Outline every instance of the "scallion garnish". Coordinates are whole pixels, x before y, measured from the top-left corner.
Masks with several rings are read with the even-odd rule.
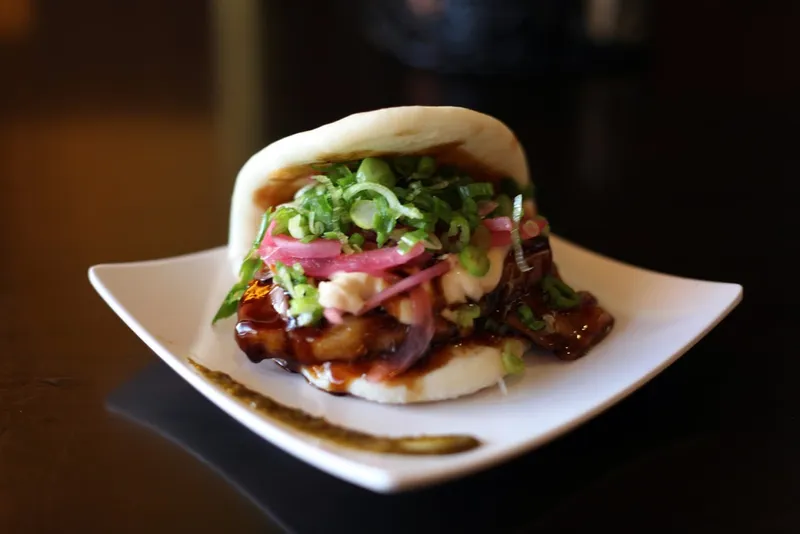
[[[506,342],[503,349],[502,356],[502,363],[507,373],[512,374],[520,374],[524,372],[525,367],[524,362],[521,357],[516,354],[512,345],[512,342]]]
[[[411,219],[418,219],[422,217],[422,213],[415,206],[402,205],[395,194],[387,187],[377,183],[367,182],[363,182],[348,187],[344,192],[344,198],[349,201],[357,194],[363,191],[370,191],[382,196],[386,201],[389,207],[401,215]]]
[[[463,328],[473,328],[475,319],[479,318],[481,314],[480,306],[476,304],[467,304],[459,307],[456,312],[456,321],[459,326]]]
[[[473,245],[468,245],[463,248],[459,254],[459,261],[470,274],[477,277],[482,277],[490,270],[490,261],[485,251]]]
[[[542,278],[541,286],[547,297],[548,303],[555,309],[563,310],[572,308],[580,304],[580,296],[568,285],[560,279],[548,274]]]
[[[363,229],[370,230],[374,229],[376,227],[377,219],[379,214],[378,207],[375,202],[370,200],[360,199],[353,203],[350,209],[350,217],[353,223]]]
[[[460,248],[467,245],[470,241],[471,233],[470,227],[468,222],[462,215],[456,215],[451,219],[450,227],[447,233],[447,237],[454,237],[458,234],[459,238]]]
[[[394,187],[396,183],[396,178],[391,168],[387,162],[379,158],[371,157],[363,159],[356,174],[356,178],[357,182],[378,184],[388,188]]]
[[[476,183],[473,183],[459,187],[459,193],[463,199],[469,198],[473,199],[490,198],[494,195],[494,190],[492,184],[487,182],[480,182]]]
[[[400,239],[398,246],[401,253],[405,254],[418,243],[428,238],[428,233],[421,229],[419,229],[414,231],[405,233]]]
[[[297,239],[301,239],[308,234],[308,224],[304,217],[298,214],[290,219],[288,223],[288,230],[291,236]]]
[[[537,331],[542,329],[547,325],[543,320],[539,320],[534,316],[533,312],[529,306],[522,304],[518,309],[518,314],[520,319],[525,326],[529,329],[533,331]]]

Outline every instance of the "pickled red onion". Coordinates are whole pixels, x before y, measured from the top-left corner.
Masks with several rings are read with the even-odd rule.
[[[329,258],[337,256],[341,253],[341,241],[319,238],[308,243],[304,243],[294,238],[283,235],[271,236],[275,246],[293,257],[302,258]]]
[[[495,218],[485,219],[482,221],[483,225],[493,232],[510,232],[512,229],[512,220],[508,217],[504,216]]]
[[[393,354],[387,355],[386,359],[378,360],[367,373],[367,380],[374,382],[378,382],[392,378],[404,372],[420,359],[427,351],[435,331],[435,326],[430,295],[425,288],[418,286],[411,292],[411,301],[413,313],[413,324],[410,326],[404,341]]]
[[[528,219],[521,224],[520,229],[520,236],[523,241],[538,236],[548,223],[543,219]],[[494,247],[510,245],[512,242],[510,231],[491,231],[491,246]],[[484,223],[493,220],[488,218]],[[505,216],[497,219],[507,219]]]
[[[404,254],[400,253],[398,247],[389,247],[348,255],[341,255],[330,258],[300,258],[292,255],[280,248],[262,245],[259,251],[263,260],[268,263],[279,261],[292,265],[300,264],[306,275],[318,278],[329,278],[334,272],[363,272],[372,273],[389,269],[407,263],[424,252],[424,246],[419,242]]]
[[[431,267],[407,277],[370,298],[355,315],[361,315],[370,310],[378,306],[387,300],[399,294],[409,290],[449,271],[452,265],[447,261],[442,261]]]

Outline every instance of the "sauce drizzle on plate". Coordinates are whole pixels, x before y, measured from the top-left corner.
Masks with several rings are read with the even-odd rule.
[[[284,405],[241,384],[227,374],[209,369],[190,358],[189,363],[207,379],[219,387],[226,393],[254,409],[297,430],[339,445],[370,452],[406,455],[445,455],[463,452],[479,447],[482,443],[475,437],[467,435],[428,435],[393,437],[376,436],[336,425],[321,417],[314,416],[302,410]]]

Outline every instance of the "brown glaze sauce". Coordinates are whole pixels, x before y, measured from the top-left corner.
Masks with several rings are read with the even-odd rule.
[[[405,337],[407,327],[399,323],[392,317],[383,313],[375,313],[356,318],[351,316],[346,317],[342,326],[325,323],[320,326],[298,327],[293,319],[279,313],[274,303],[283,303],[282,289],[267,280],[258,280],[251,283],[241,299],[238,311],[238,319],[235,329],[235,339],[242,350],[254,364],[269,358],[279,358],[285,360],[282,365],[289,370],[297,371],[299,365],[314,365],[323,361],[354,360],[372,354],[394,351]]]
[[[284,405],[241,384],[227,374],[209,369],[189,358],[190,364],[209,381],[213,383],[227,394],[253,409],[297,430],[323,440],[347,447],[371,452],[407,455],[445,455],[463,452],[479,447],[482,443],[475,437],[467,435],[427,435],[396,437],[377,436],[336,425],[321,417],[314,416],[302,410]]]
[[[510,251],[498,288],[484,298],[481,304],[483,315],[511,328],[501,335],[494,335],[479,328],[469,332],[461,332],[451,323],[440,316],[444,304],[440,288],[434,283],[434,314],[437,318],[436,332],[428,353],[405,372],[384,382],[388,386],[414,387],[420,377],[447,364],[457,352],[457,347],[480,346],[500,346],[508,336],[521,335],[561,359],[574,360],[584,355],[610,332],[614,324],[614,318],[598,305],[597,301],[590,293],[580,292],[580,305],[568,310],[553,310],[545,300],[541,285],[542,277],[548,274],[560,278],[547,238],[538,238],[525,243],[524,251],[526,259],[533,269],[525,272],[519,270]],[[327,373],[330,379],[329,393],[345,394],[353,380],[369,374],[370,369],[382,358],[394,352],[406,337],[408,327],[379,309],[360,317],[346,316],[343,325],[333,325],[326,322],[314,327],[299,327],[278,310],[286,305],[282,290],[267,279],[253,281],[241,299],[235,333],[237,343],[250,360],[256,363],[270,358],[289,372],[299,372],[302,366],[307,373],[318,374]],[[536,318],[548,318],[548,327],[537,331],[528,330],[516,314],[521,303],[530,306]]]

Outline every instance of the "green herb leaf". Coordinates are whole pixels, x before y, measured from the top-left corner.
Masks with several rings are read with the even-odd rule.
[[[239,274],[240,278],[240,282],[243,282],[251,280],[255,274],[263,265],[263,260],[260,258],[251,256],[242,263]]]
[[[232,315],[237,311],[238,303],[248,286],[248,282],[240,281],[233,286],[224,299],[221,305],[212,320],[212,325],[218,321]]]

